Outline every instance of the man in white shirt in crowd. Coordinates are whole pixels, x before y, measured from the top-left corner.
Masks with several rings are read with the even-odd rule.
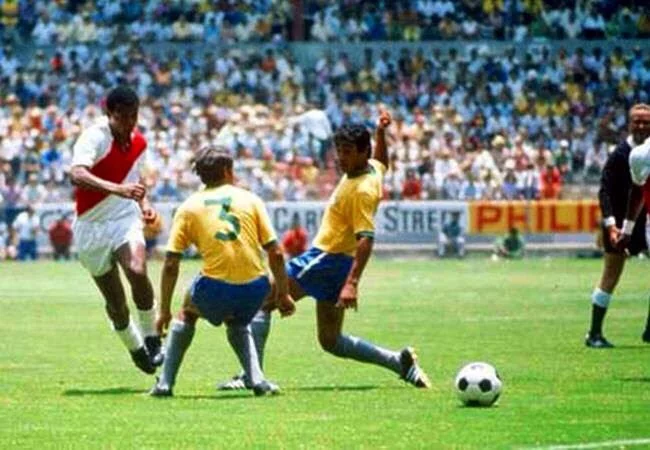
[[[35,261],[38,257],[37,250],[37,237],[40,230],[40,221],[36,213],[35,205],[31,203],[27,205],[26,210],[20,213],[13,222],[13,228],[17,237],[18,243],[18,259],[24,261],[29,258]]]

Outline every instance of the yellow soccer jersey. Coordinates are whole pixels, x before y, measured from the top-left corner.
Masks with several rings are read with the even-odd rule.
[[[224,185],[216,188],[206,189],[190,196],[180,207],[175,214],[167,248],[168,252],[181,253],[194,243],[203,258],[202,274],[231,283],[245,283],[266,273],[262,256],[262,247],[276,240],[276,236],[269,217],[262,200],[253,193],[231,185]]]
[[[344,175],[333,192],[327,205],[321,225],[313,243],[313,246],[328,253],[344,253],[350,255],[354,255],[357,245],[357,236],[374,236],[374,216],[382,196],[382,182],[386,167],[379,161],[373,159],[369,161],[369,171],[361,175],[351,178]]]

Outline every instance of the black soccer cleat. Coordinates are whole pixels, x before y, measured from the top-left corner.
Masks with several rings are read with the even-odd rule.
[[[410,347],[405,347],[400,353],[400,359],[401,369],[400,378],[418,388],[428,389],[431,388],[431,383],[427,375],[417,362],[417,356],[414,349]]]
[[[604,336],[600,334],[596,335],[587,334],[585,341],[585,345],[590,348],[603,349],[608,348],[612,348],[615,346],[604,337]]]
[[[164,361],[164,354],[162,350],[161,338],[158,336],[148,336],[144,338],[145,346],[150,357],[151,363],[154,367],[158,367],[162,365]]]
[[[641,337],[643,342],[648,343],[650,343],[650,328],[646,328],[643,333]]]
[[[154,374],[156,370],[151,361],[149,355],[146,350],[144,346],[129,352],[133,361],[138,368],[145,373],[150,374]]]

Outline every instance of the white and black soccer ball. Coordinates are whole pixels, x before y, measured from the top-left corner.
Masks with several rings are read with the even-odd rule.
[[[466,406],[490,406],[495,403],[501,394],[503,383],[496,370],[492,365],[484,362],[473,362],[460,369],[455,379],[455,386],[458,397]]]

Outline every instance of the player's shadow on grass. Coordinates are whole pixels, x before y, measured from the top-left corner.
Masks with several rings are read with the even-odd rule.
[[[383,386],[371,385],[351,385],[347,386],[305,386],[299,387],[287,388],[288,391],[315,391],[324,392],[347,391],[366,391],[380,389],[397,389],[402,387]]]
[[[113,395],[127,395],[142,394],[148,391],[145,389],[138,389],[126,387],[114,387],[116,388],[94,389],[69,389],[63,392],[62,396],[90,396]]]
[[[636,345],[617,345],[614,347],[609,350],[615,351],[620,350],[638,350],[646,348],[648,348],[648,344],[638,344]]]
[[[626,377],[622,378],[619,378],[620,381],[627,382],[629,382],[650,383],[650,377]]]
[[[181,394],[180,395],[174,394],[173,400],[252,400],[256,398],[251,392],[247,392],[242,392],[228,394],[220,393],[216,393],[212,395],[208,394],[189,394],[185,395]],[[268,395],[269,398],[274,397],[273,395]]]

